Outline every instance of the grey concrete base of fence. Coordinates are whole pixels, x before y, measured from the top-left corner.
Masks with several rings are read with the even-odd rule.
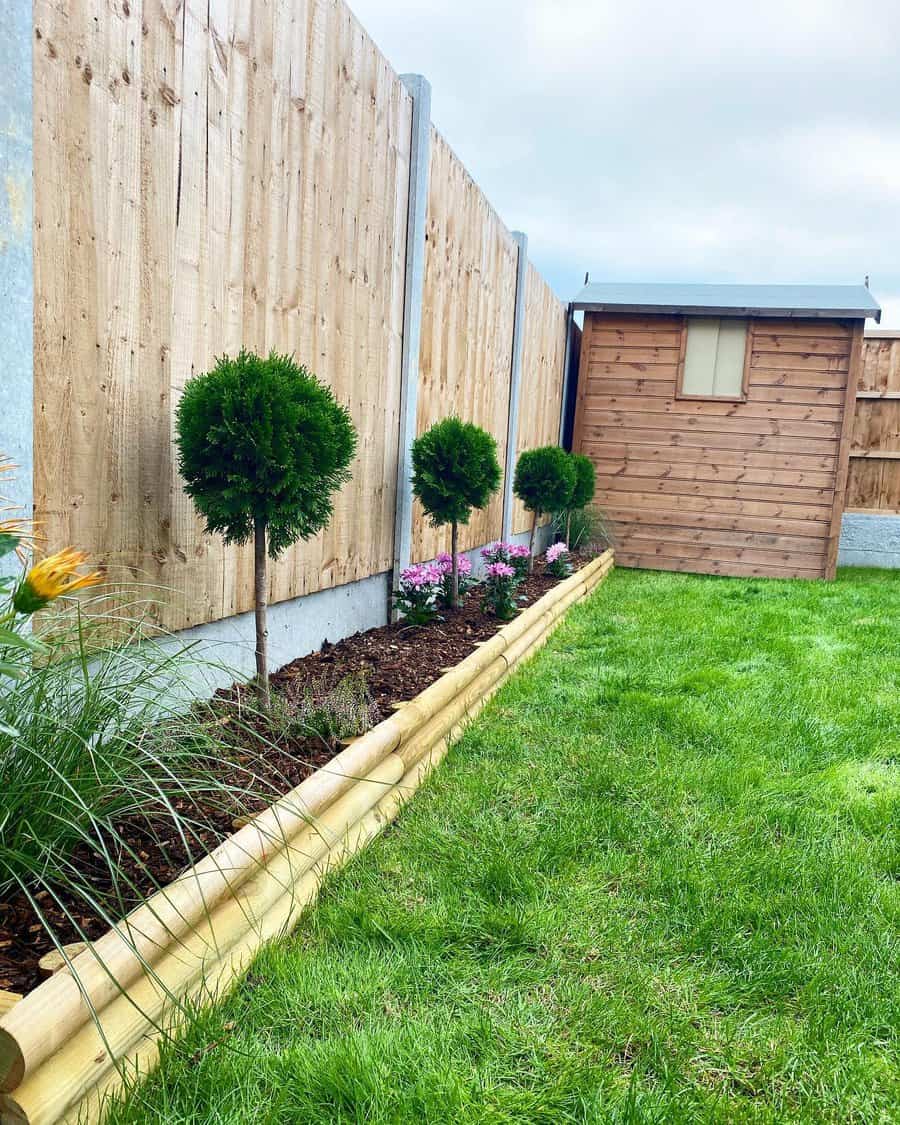
[[[303,597],[270,605],[268,611],[268,651],[270,671],[275,671],[286,664],[319,649],[325,641],[335,643],[357,633],[388,624],[392,574],[385,572],[355,582],[313,593]],[[193,681],[181,685],[187,697],[211,697],[217,689],[229,687],[232,682],[250,679],[255,673],[255,637],[254,614],[249,612],[184,630],[162,641],[162,646],[174,650],[194,644],[199,659],[193,667]],[[550,542],[550,526],[538,529],[536,548],[541,552]],[[477,574],[482,567],[477,548],[467,553]],[[510,542],[527,544],[529,535],[525,532],[511,537]],[[190,664],[185,671],[192,674]]]
[[[900,569],[900,515],[875,513],[844,513],[842,521],[842,529],[839,548],[838,564],[842,566],[877,567]]]

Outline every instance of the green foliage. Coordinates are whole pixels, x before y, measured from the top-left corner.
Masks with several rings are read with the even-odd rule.
[[[553,514],[554,533],[565,538],[568,531],[570,550],[589,550],[599,552],[616,543],[613,530],[604,512],[592,505],[582,508]]]
[[[188,381],[176,412],[180,468],[187,490],[205,519],[209,531],[221,533],[227,542],[244,543],[251,538],[257,518],[267,524],[269,553],[272,558],[299,539],[307,539],[327,525],[333,510],[332,494],[351,477],[348,468],[356,450],[357,436],[348,411],[336,401],[331,391],[291,358],[274,352],[265,358],[243,351],[236,358],[222,357],[211,371]]]
[[[576,481],[576,471],[571,456],[558,446],[545,446],[522,453],[518,460],[514,480],[514,492],[528,510],[536,514],[559,511],[569,507]]]
[[[451,416],[437,423],[415,440],[412,450],[413,474],[413,491],[435,526],[451,523],[467,524],[472,510],[484,508],[500,483],[501,474],[495,438],[479,427]]]
[[[569,456],[575,471],[575,484],[569,503],[569,508],[573,510],[582,509],[592,501],[595,495],[596,479],[594,466],[590,458],[583,454],[570,452]]]
[[[18,890],[37,904],[48,897],[68,904],[70,929],[84,937],[83,914],[100,914],[110,926],[157,886],[135,851],[136,838],[151,842],[165,856],[173,849],[172,870],[201,859],[222,822],[250,807],[245,799],[250,790],[260,791],[265,784],[238,762],[232,764],[223,780],[220,706],[196,700],[185,684],[220,677],[225,670],[200,659],[195,648],[162,645],[151,638],[141,619],[125,620],[126,607],[101,596],[80,606],[59,609],[45,633],[38,633],[46,659],[21,663],[18,677],[3,684],[0,700],[0,898]],[[228,731],[254,741],[253,710],[245,701],[242,712],[227,715]],[[117,639],[108,641],[114,625]]]

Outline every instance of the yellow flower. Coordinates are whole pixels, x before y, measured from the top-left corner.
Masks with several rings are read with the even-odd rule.
[[[21,614],[32,614],[57,598],[100,583],[103,579],[102,573],[96,570],[79,576],[76,572],[78,567],[86,561],[88,554],[68,547],[34,565],[19,584],[13,595],[13,607]]]

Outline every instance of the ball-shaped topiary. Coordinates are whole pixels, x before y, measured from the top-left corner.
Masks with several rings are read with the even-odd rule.
[[[574,467],[576,476],[574,489],[565,513],[566,531],[566,544],[571,548],[571,525],[572,513],[585,508],[594,498],[596,485],[595,470],[593,463],[586,455],[578,453],[570,453],[570,458]]]
[[[595,468],[589,457],[580,453],[570,453],[570,458],[575,470],[575,484],[569,504],[569,510],[577,510],[583,508],[594,499],[596,485]]]
[[[208,531],[222,534],[226,542],[243,543],[254,538],[257,630],[257,681],[264,700],[269,696],[266,660],[266,556],[274,558],[299,539],[307,539],[327,525],[333,512],[333,493],[351,477],[348,468],[356,450],[357,436],[348,411],[337,402],[331,390],[290,357],[273,352],[265,358],[243,350],[235,357],[221,357],[212,370],[187,382],[176,413],[179,466],[188,493],[204,517]]]
[[[570,504],[576,481],[576,471],[569,454],[557,446],[545,446],[521,453],[517,463],[513,487],[514,493],[532,514],[532,522],[529,547],[533,564],[533,550],[537,521],[541,514],[566,510]]]
[[[458,546],[458,525],[468,523],[472,510],[484,508],[499,487],[501,474],[495,438],[479,427],[452,416],[437,423],[414,441],[412,449],[413,490],[434,526],[451,524],[451,604],[456,609],[459,605]]]

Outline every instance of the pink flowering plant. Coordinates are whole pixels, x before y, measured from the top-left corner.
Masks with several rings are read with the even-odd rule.
[[[434,565],[440,570],[442,577],[442,587],[440,595],[440,602],[444,607],[449,608],[453,605],[452,579],[453,573],[453,557],[448,553],[440,553]],[[458,591],[460,603],[477,582],[472,574],[472,563],[465,555],[457,555]]]
[[[572,572],[572,566],[570,553],[565,543],[557,542],[548,549],[545,556],[545,567],[546,573],[561,579],[569,576]]]
[[[513,567],[519,580],[524,579],[528,573],[530,556],[529,550],[527,546],[498,541],[481,549],[481,556],[485,563],[489,565],[496,562],[502,562]]]
[[[433,563],[419,563],[404,569],[401,573],[398,588],[394,595],[395,606],[402,612],[406,624],[416,626],[425,625],[437,619],[439,604],[444,586],[444,574],[438,565]]]
[[[483,586],[484,594],[482,606],[485,611],[491,611],[499,620],[508,621],[514,617],[519,599],[516,593],[520,580],[512,564],[502,561],[493,561],[486,566]]]

